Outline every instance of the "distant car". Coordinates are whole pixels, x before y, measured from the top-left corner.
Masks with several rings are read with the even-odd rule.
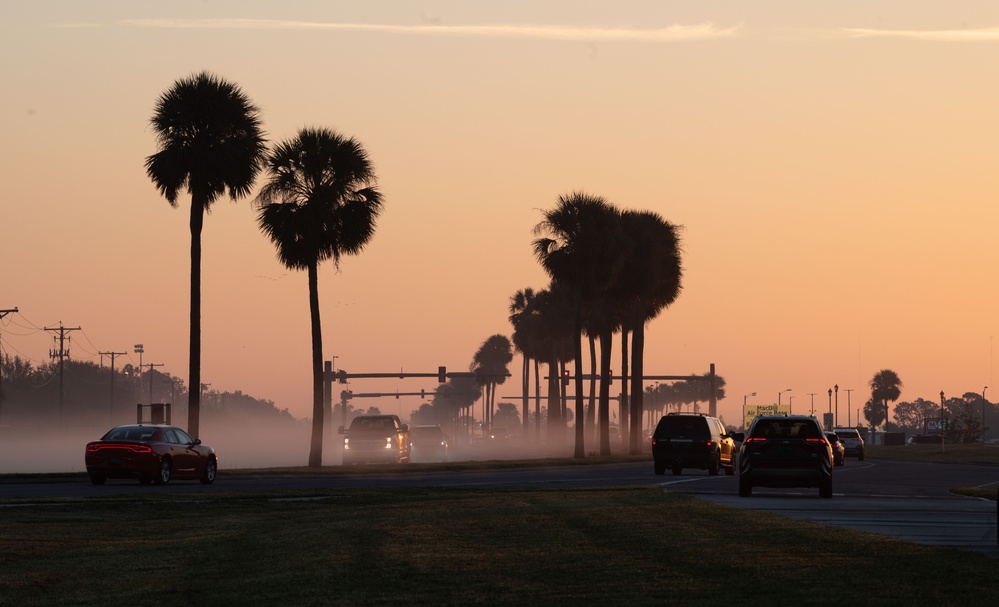
[[[855,456],[860,461],[864,460],[866,448],[864,440],[859,431],[855,428],[834,428],[833,431],[837,434],[845,449],[845,455],[850,456]]]
[[[833,455],[831,446],[816,418],[802,415],[762,415],[754,418],[739,451],[739,496],[751,498],[753,487],[818,487],[820,496],[824,498],[832,498]]]
[[[410,435],[411,457],[413,461],[436,462],[446,462],[448,458],[448,445],[447,438],[440,426],[436,424],[432,425],[415,425],[410,428]]]
[[[835,466],[841,466],[845,464],[845,447],[837,433],[833,432],[825,432],[825,435],[831,446],[833,455],[833,461]]]
[[[505,428],[501,428],[497,427],[485,432],[484,436],[487,440],[494,441],[508,441],[510,438],[510,434]]]
[[[729,434],[721,421],[716,418],[699,414],[670,413],[661,418],[652,436],[651,441],[655,475],[663,475],[667,469],[671,469],[674,475],[680,475],[685,467],[706,470],[712,475],[717,475],[722,468],[729,475],[733,475],[736,467],[736,453],[734,436]]]
[[[85,464],[91,483],[102,486],[108,478],[134,478],[145,484],[153,482],[162,486],[175,479],[197,479],[203,484],[214,483],[218,468],[218,458],[213,449],[201,443],[200,439],[194,439],[183,430],[175,426],[134,424],[120,426],[110,429],[100,440],[87,443],[85,450]]]

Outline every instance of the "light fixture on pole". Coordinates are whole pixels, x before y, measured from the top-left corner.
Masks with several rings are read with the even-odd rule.
[[[790,389],[786,389],[778,392],[778,405],[780,405],[781,401],[781,394],[784,392],[789,392],[792,390]]]
[[[757,396],[757,392],[754,392],[744,395],[744,407],[747,406],[747,400],[748,396]]]

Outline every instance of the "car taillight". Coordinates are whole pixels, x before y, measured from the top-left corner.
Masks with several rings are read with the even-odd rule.
[[[716,444],[712,441],[707,441],[706,446],[709,448],[713,448],[715,445]]]
[[[810,443],[827,444],[828,444],[827,440],[823,438],[808,438],[807,437],[806,442]]]
[[[89,443],[86,448],[87,453],[96,453],[103,449],[124,449],[133,451],[135,453],[151,453],[152,449],[148,445],[134,444],[111,444]]]
[[[762,442],[766,442],[767,439],[764,437],[750,437],[745,440],[746,443]]]

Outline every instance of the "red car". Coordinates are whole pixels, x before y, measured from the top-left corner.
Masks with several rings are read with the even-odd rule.
[[[99,485],[104,484],[108,478],[136,478],[143,484],[154,482],[160,485],[166,484],[172,479],[197,479],[203,484],[211,484],[215,479],[218,467],[218,459],[213,449],[202,444],[200,439],[194,439],[183,430],[174,426],[134,424],[115,427],[109,431],[99,440],[87,444],[85,454],[86,468],[92,483]]]

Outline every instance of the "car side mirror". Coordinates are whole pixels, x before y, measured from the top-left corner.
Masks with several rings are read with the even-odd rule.
[[[194,439],[192,444],[194,445],[198,445],[202,444],[202,441],[199,439]]]
[[[338,427],[338,434],[342,435],[345,434],[345,427],[341,425],[341,426]]]
[[[409,425],[407,424],[402,424],[401,426],[401,430],[404,431],[409,431]]]

